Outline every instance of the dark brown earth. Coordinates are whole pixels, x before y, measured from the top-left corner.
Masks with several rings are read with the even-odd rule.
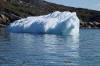
[[[80,28],[100,28],[100,11],[86,9],[80,8],[70,7],[56,4],[47,2],[45,1],[37,3],[33,3],[27,2],[25,2],[29,0],[21,0],[23,1],[19,0],[22,2],[16,1],[18,2],[10,2],[2,0],[0,0],[0,27],[2,26],[4,27],[8,25],[14,21],[16,20],[30,16],[36,16],[45,15],[51,13],[55,11],[62,11],[60,12],[67,11],[76,12],[78,17],[79,17],[80,21]]]

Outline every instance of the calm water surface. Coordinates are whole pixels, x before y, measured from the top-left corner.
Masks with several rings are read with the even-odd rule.
[[[78,36],[70,36],[52,35],[47,34],[41,35],[32,34],[24,33],[8,33],[4,30],[6,29],[0,29],[0,66],[100,66],[100,30],[98,29],[81,29],[80,31],[80,35]]]

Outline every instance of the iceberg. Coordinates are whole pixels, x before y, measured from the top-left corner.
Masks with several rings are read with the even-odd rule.
[[[8,32],[19,33],[29,33],[42,34],[40,33],[45,34],[55,34],[70,35],[75,35],[79,33],[79,20],[75,12],[66,12],[68,11],[62,12],[57,11],[50,14],[41,16],[28,17],[23,19],[21,19],[16,21],[10,24],[7,29]]]

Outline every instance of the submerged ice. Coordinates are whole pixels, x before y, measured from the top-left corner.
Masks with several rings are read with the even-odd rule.
[[[38,34],[41,33],[52,34],[56,34],[71,35],[75,35],[79,33],[79,20],[75,12],[71,13],[72,12],[61,12],[57,11],[50,14],[41,16],[38,16],[30,17],[18,20],[10,24],[7,29],[9,32],[20,33],[24,33],[22,32],[29,33],[34,33]]]

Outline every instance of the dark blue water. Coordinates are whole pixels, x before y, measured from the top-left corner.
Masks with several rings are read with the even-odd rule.
[[[8,33],[4,30],[6,29],[0,29],[0,66],[100,66],[100,30],[98,29],[81,29],[80,31],[80,35],[78,36],[71,36],[53,35],[46,34],[40,35],[24,33]]]

